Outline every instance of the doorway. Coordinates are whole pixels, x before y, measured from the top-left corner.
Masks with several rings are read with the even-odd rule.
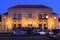
[[[32,24],[28,24],[28,27],[31,28],[32,28]]]
[[[48,29],[48,25],[46,24],[44,24],[44,30],[47,30]]]
[[[42,24],[39,24],[39,29],[42,29]]]

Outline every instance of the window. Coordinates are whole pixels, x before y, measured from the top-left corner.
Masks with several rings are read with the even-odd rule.
[[[44,19],[46,19],[46,14],[44,14]]]
[[[13,14],[13,20],[16,20],[16,14]]]
[[[42,24],[39,24],[39,29],[42,29]]]
[[[28,18],[32,18],[32,14],[28,14]]]
[[[38,14],[38,19],[42,19],[42,14]]]
[[[22,14],[18,14],[18,20],[21,20],[22,18]]]
[[[48,29],[48,25],[46,24],[44,24],[44,28],[45,30]]]

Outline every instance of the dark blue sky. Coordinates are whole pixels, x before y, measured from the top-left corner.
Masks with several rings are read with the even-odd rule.
[[[12,6],[19,5],[44,5],[52,8],[54,10],[52,11],[58,14],[58,17],[60,17],[60,0],[0,0],[0,12],[1,14],[7,12],[7,9]]]

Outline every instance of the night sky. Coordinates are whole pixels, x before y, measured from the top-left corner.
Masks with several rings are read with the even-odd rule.
[[[0,13],[2,14],[8,11],[6,10],[10,7],[17,5],[44,5],[52,8],[54,10],[52,11],[58,14],[58,17],[60,17],[60,0],[0,0]]]

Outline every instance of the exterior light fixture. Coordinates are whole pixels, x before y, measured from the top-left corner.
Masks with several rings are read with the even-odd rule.
[[[56,17],[53,18],[56,19]]]
[[[47,23],[45,27],[48,27]]]
[[[36,24],[35,22],[34,24]]]
[[[7,24],[9,24],[8,22]]]
[[[53,24],[52,22],[51,24]]]
[[[28,22],[28,24],[32,24],[32,22]]]
[[[60,27],[60,22],[59,25]]]
[[[6,19],[6,17],[3,18]]]
[[[48,16],[45,17],[48,18]]]
[[[26,24],[26,23],[25,22],[25,24]]]

